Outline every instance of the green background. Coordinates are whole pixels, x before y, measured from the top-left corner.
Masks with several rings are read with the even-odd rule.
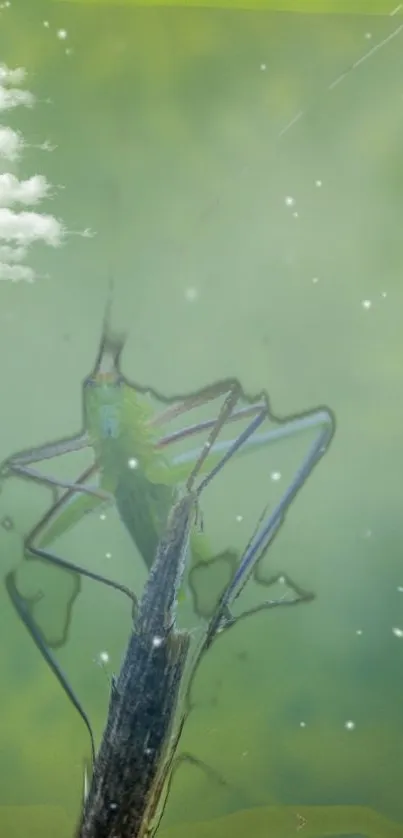
[[[297,501],[269,557],[270,569],[284,569],[317,594],[317,602],[305,608],[259,616],[222,639],[204,662],[196,687],[197,708],[186,727],[183,746],[223,773],[229,785],[225,792],[192,768],[177,771],[165,824],[209,820],[255,806],[371,806],[391,820],[402,821],[402,641],[391,630],[403,626],[402,517],[402,230],[403,35],[398,16],[312,15],[243,11],[27,2],[1,12],[0,58],[11,66],[26,66],[28,87],[39,97],[35,108],[2,114],[2,122],[22,131],[27,143],[50,141],[58,147],[51,154],[28,149],[17,171],[21,178],[40,171],[59,188],[45,209],[58,215],[70,230],[94,229],[95,238],[68,237],[62,249],[36,248],[29,263],[46,277],[33,285],[0,284],[0,353],[2,369],[0,460],[16,450],[75,432],[81,423],[80,383],[94,361],[109,275],[116,277],[116,315],[131,329],[122,367],[137,381],[151,384],[169,394],[193,389],[219,377],[237,374],[250,392],[267,387],[275,411],[285,415],[325,403],[335,410],[339,427],[334,444]],[[83,761],[89,745],[81,723],[42,662],[2,592],[0,613],[2,714],[0,725],[0,802],[4,807],[61,806],[72,828],[80,802]],[[127,607],[115,593],[85,582],[69,645],[58,656],[101,733],[109,683],[93,659],[105,648],[117,670],[130,625]],[[212,493],[205,512],[219,542],[244,545],[264,504],[275,500],[270,471],[279,470],[284,484],[307,448],[302,437],[232,468]],[[58,545],[59,553],[105,571],[110,550],[117,578],[140,586],[144,574],[118,519],[111,512],[106,522],[90,517]],[[13,517],[15,531],[0,530],[3,572],[21,561],[21,538],[49,503],[49,491],[11,480],[1,495],[1,514]],[[40,584],[52,593],[50,618],[57,622],[63,582],[58,574],[41,570]],[[35,592],[39,583],[33,571],[24,584]],[[295,835],[288,822],[277,835]],[[64,467],[75,474],[82,461]]]
[[[174,3],[169,0],[160,0],[156,3],[152,0],[119,0],[115,4],[109,0],[75,0],[75,2],[114,5],[124,5],[144,7],[166,6],[175,7],[205,7],[218,9],[223,8],[248,10],[255,9],[285,12],[310,13],[321,14],[325,13],[338,14],[361,14],[365,15],[376,14],[388,15],[401,13],[398,2],[394,5],[386,0],[286,0],[280,2],[273,0],[228,0],[224,2],[215,2],[215,0],[209,0],[202,2],[195,0],[184,0]],[[56,0],[56,2],[65,2],[65,0]]]

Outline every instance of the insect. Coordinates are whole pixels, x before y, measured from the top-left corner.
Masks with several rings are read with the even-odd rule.
[[[284,520],[287,510],[330,442],[327,428],[314,443],[290,485],[274,509],[260,521],[231,581],[222,594],[189,665],[190,631],[178,630],[176,623],[178,595],[186,568],[192,529],[198,517],[198,498],[213,477],[237,451],[242,442],[242,433],[215,468],[194,488],[195,479],[202,468],[206,453],[203,449],[186,484],[186,492],[173,505],[140,601],[137,605],[127,648],[119,676],[113,679],[107,721],[99,750],[95,758],[94,738],[89,720],[50,650],[46,647],[22,602],[15,585],[14,570],[6,576],[6,587],[12,602],[34,640],[84,721],[90,734],[94,761],[92,780],[86,794],[76,838],[150,838],[158,829],[177,762],[176,752],[184,725],[191,709],[190,690],[200,661],[217,637],[240,620],[263,609],[309,601],[313,594],[300,592],[291,600],[267,601],[237,617],[232,616],[231,607],[242,591],[260,557],[268,548]],[[230,408],[227,402],[207,439],[211,446]]]
[[[200,454],[200,447],[168,458],[167,452],[180,441],[214,429],[217,416],[166,434],[165,427],[169,422],[201,405],[225,397],[227,422],[248,422],[236,448],[239,453],[262,448],[280,439],[314,427],[331,435],[333,419],[327,408],[318,408],[303,414],[282,419],[272,413],[267,394],[263,392],[254,397],[248,396],[237,379],[222,380],[191,394],[167,397],[149,387],[143,387],[128,380],[121,372],[120,360],[127,336],[113,331],[110,324],[110,298],[104,320],[101,340],[94,368],[82,384],[83,429],[75,435],[15,454],[5,461],[0,470],[1,477],[18,476],[66,490],[25,538],[25,557],[53,563],[71,575],[72,587],[60,636],[46,638],[49,646],[56,649],[67,641],[74,601],[80,592],[82,575],[122,591],[133,600],[132,591],[114,580],[63,559],[50,549],[55,540],[79,522],[86,513],[100,508],[106,502],[115,501],[120,516],[146,564],[150,568],[178,486],[192,475]],[[194,580],[199,568],[212,561],[228,563],[232,574],[239,560],[238,552],[230,549],[213,556],[205,532],[193,528],[191,536],[191,566],[188,579],[195,609],[199,616],[208,617],[198,601]],[[73,483],[36,470],[34,464],[85,448],[93,449],[94,461]],[[209,469],[211,479],[219,462],[228,455],[235,440],[226,440],[216,443],[214,438],[206,449],[199,467],[202,472]],[[148,400],[150,396],[165,406],[162,412],[155,414]],[[262,433],[256,433],[266,419],[276,423],[276,427]],[[38,599],[27,603],[33,612]],[[96,474],[99,481],[94,485],[89,482]]]

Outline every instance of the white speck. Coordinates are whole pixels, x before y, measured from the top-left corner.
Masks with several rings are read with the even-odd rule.
[[[306,726],[306,723],[303,721],[300,722],[300,727],[303,728],[307,727]]]
[[[50,21],[46,20],[44,22],[43,20],[43,25],[45,28],[49,28],[49,22]]]
[[[154,636],[152,643],[152,644],[154,648],[158,648],[162,645],[163,641],[163,638],[159,636]]]
[[[137,468],[139,464],[137,459],[133,457],[128,460],[128,467],[131,469],[135,469]]]
[[[361,304],[363,308],[368,310],[369,309],[371,308],[372,304],[371,300],[367,299],[364,299]]]
[[[294,206],[296,202],[295,200],[296,199],[291,196],[286,196],[285,201],[286,206],[290,206],[288,207]]]
[[[319,282],[319,278],[317,277],[313,277],[312,279],[312,283],[315,284],[317,284]]]
[[[204,448],[207,449],[207,450],[211,448],[211,442],[208,440],[206,440],[204,444]]]
[[[363,630],[360,629],[356,630],[356,634],[360,636],[361,636],[363,632],[361,631]]]
[[[108,551],[105,555],[105,556],[107,559],[111,559],[112,558],[112,554],[109,552]]]
[[[199,294],[198,290],[194,287],[191,286],[185,289],[185,297],[187,301],[192,302],[198,299]]]
[[[267,65],[264,63],[263,62],[260,66],[260,70],[263,71],[265,71],[267,69]]]
[[[65,53],[68,57],[69,56],[73,53],[72,47],[71,49],[70,47],[65,49]]]
[[[102,664],[107,664],[109,661],[109,654],[105,651],[103,651],[99,653],[99,662]]]
[[[364,533],[364,538],[371,538],[372,536],[372,531],[371,529],[367,529]]]
[[[61,40],[65,40],[67,37],[67,30],[63,29],[59,29],[57,32],[57,37]]]
[[[293,216],[294,218],[298,218],[299,216],[299,214],[296,210],[294,213],[293,211]]]
[[[403,637],[403,630],[400,628],[395,627],[392,630],[393,633],[396,637],[401,638]]]
[[[242,756],[243,758],[247,756],[249,752],[248,751],[244,751],[243,753],[242,751]]]
[[[381,294],[382,298],[386,298],[387,296],[387,292],[383,291]]]
[[[275,482],[281,479],[281,473],[278,471],[272,471],[270,475],[271,479]]]
[[[318,179],[315,182],[315,186],[319,188],[322,186],[322,180]]]
[[[243,518],[243,516],[239,514],[240,515],[237,515],[235,520],[239,523],[242,522]]]
[[[403,586],[398,586],[397,589],[397,591],[403,593]]]
[[[370,40],[372,37],[372,33],[368,32],[366,32],[364,36],[366,38],[364,39]]]
[[[101,513],[99,517],[100,517],[100,520],[106,520],[106,516],[105,513]]]
[[[278,579],[279,584],[285,584],[286,581],[284,576],[280,576]]]
[[[351,720],[347,720],[349,721],[346,721],[344,727],[348,730],[354,730],[356,726],[355,722]]]

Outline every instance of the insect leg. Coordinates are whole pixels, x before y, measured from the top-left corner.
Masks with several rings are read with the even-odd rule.
[[[157,448],[163,448],[187,438],[211,429],[216,424],[216,418],[212,418],[192,425],[187,426],[161,438],[156,445]],[[227,418],[226,422],[229,423],[252,416],[257,413],[262,409],[263,405],[259,404],[240,408],[235,411]]]
[[[88,731],[91,743],[92,759],[95,760],[95,749],[94,738],[92,728],[88,717],[72,688],[66,676],[44,641],[39,631],[31,617],[27,603],[19,594],[14,580],[15,572],[11,571],[5,576],[5,585],[12,604],[28,631],[31,637],[42,656],[59,682],[70,701],[78,712]]]
[[[253,432],[239,449],[236,456],[241,456],[254,450],[258,450],[271,444],[293,436],[305,431],[317,428],[332,428],[333,418],[328,408],[318,408],[312,411],[281,420],[281,424],[275,428],[259,434]],[[187,474],[188,468],[192,466],[200,454],[200,447],[182,453],[173,457],[171,464],[173,470],[178,479]],[[225,455],[236,440],[230,440],[216,441],[210,449],[209,462],[217,462],[219,457]],[[181,438],[175,435],[175,438],[167,437],[161,438],[160,443],[169,445],[171,441],[175,442]],[[238,418],[236,410],[229,421]],[[208,420],[208,427],[212,426],[213,420]],[[261,405],[259,411],[263,410]]]
[[[264,610],[268,610],[279,607],[293,606],[313,601],[315,598],[315,594],[304,589],[296,583],[286,574],[280,573],[268,580],[261,581],[265,586],[269,587],[279,582],[283,583],[294,592],[294,596],[287,598],[284,596],[277,599],[267,600],[243,612],[235,617],[231,613],[228,607],[223,623],[220,627],[220,632],[229,629],[243,619],[256,614]]]
[[[307,459],[309,466],[307,477],[315,464],[317,456],[317,449],[319,458],[331,440],[334,430],[334,421],[333,416],[327,408],[320,408],[290,419],[283,419],[280,428],[275,429],[274,433],[281,431],[287,437],[290,433],[290,424],[294,433],[306,428],[319,427],[319,435],[312,448],[313,454],[309,454]],[[201,542],[204,538],[202,533],[198,538],[199,543],[195,543],[194,561],[188,575],[188,584],[191,592],[195,610],[198,616],[209,619],[214,611],[202,608],[197,590],[196,580],[199,573],[204,571],[206,567],[219,562],[228,564],[231,571],[231,577],[236,578],[239,563],[238,554],[233,550],[227,550],[217,556],[206,557],[206,548]],[[198,488],[198,494],[202,491],[233,455],[239,453],[248,446],[249,441],[253,443],[258,427],[266,418],[268,408],[262,408],[237,438],[223,444],[219,442],[212,446],[210,452],[219,449],[222,455],[201,482]],[[292,483],[286,494],[287,504],[291,502],[300,485],[298,471],[296,488]],[[275,511],[275,520],[273,526],[279,526],[281,515],[283,497],[280,503],[280,508]],[[255,574],[256,581],[264,584],[263,580],[256,578],[256,559],[250,572]],[[264,548],[260,551],[259,560],[264,552]],[[301,484],[305,481],[304,475]]]
[[[285,518],[286,512],[316,465],[328,448],[334,433],[335,426],[333,417],[329,410],[330,423],[324,427],[307,454],[289,486],[284,493],[276,507],[257,529],[242,557],[237,571],[221,597],[216,610],[211,620],[207,634],[209,646],[217,633],[223,630],[228,622],[234,623],[229,610],[231,605],[239,596],[250,576],[254,572],[257,563],[272,542]]]
[[[47,459],[51,459],[55,457],[80,450],[89,446],[88,436],[85,432],[81,432],[71,437],[63,439],[19,452],[11,456],[4,461],[0,469],[0,474],[6,476],[9,470],[12,471],[14,466],[22,466],[40,462]]]
[[[64,480],[47,475],[45,475],[38,471],[29,467],[14,464],[12,468],[13,474],[21,476],[32,480],[41,483],[59,488],[73,489],[77,493],[87,494],[99,498],[104,501],[110,499],[110,496],[106,493],[96,489],[96,487],[88,486],[84,485],[77,481],[78,482]]]
[[[27,560],[37,559],[52,563],[70,573],[74,580],[74,587],[66,607],[66,618],[61,639],[53,643],[48,637],[48,644],[53,648],[58,648],[67,642],[71,618],[72,607],[81,589],[81,575],[100,582],[123,593],[130,598],[133,604],[133,610],[137,609],[137,596],[125,586],[105,576],[94,572],[59,557],[45,548],[50,541],[59,536],[74,524],[76,520],[80,520],[85,512],[94,508],[94,499],[83,496],[74,499],[74,484],[72,489],[65,493],[61,499],[49,509],[27,536],[24,544]],[[81,485],[96,472],[98,466],[92,465],[85,470],[78,478],[78,483]],[[68,506],[75,503],[73,509]],[[66,522],[61,525],[61,521]]]
[[[221,380],[202,388],[197,391],[183,395],[177,395],[170,397],[164,396],[152,388],[147,388],[147,392],[150,393],[158,400],[170,405],[167,409],[153,417],[149,422],[150,426],[157,427],[163,425],[187,412],[197,407],[202,406],[220,397],[234,393],[238,393],[238,398],[242,396],[249,402],[256,402],[260,397],[253,398],[245,397],[240,382],[235,377]],[[137,391],[144,392],[145,388],[136,387]],[[210,428],[215,424],[216,419],[213,419]]]
[[[63,559],[52,553],[46,550],[26,544],[26,548],[35,558],[49,562],[60,568],[67,570],[101,583],[123,593],[130,598],[134,605],[137,606],[137,597],[128,587],[115,581],[110,578],[87,569],[79,565]]]
[[[220,410],[217,418],[213,421],[208,439],[201,450],[187,481],[187,489],[191,490],[196,476],[201,471],[203,464],[212,449],[214,451],[214,444],[222,428],[233,414],[233,410],[241,395],[245,396],[240,384],[235,378],[228,390],[228,394]],[[269,406],[268,396],[264,393],[264,400],[260,407],[256,405],[252,411],[257,414],[235,440],[230,441],[217,464],[211,469],[198,488],[199,495],[202,491],[227,462],[252,436],[265,419],[272,416]],[[212,385],[211,389],[221,386],[221,382],[216,385]]]
[[[234,381],[229,389],[227,390],[228,394],[210,431],[210,433],[190,474],[186,484],[188,491],[191,491],[195,479],[200,472],[204,462],[208,457],[210,450],[217,438],[223,426],[231,414],[240,396],[242,391],[238,382]],[[212,478],[235,452],[236,447],[228,451],[210,474]],[[199,495],[204,486],[209,480],[206,479],[198,490]],[[219,387],[221,384],[211,386],[213,391],[215,386]]]
[[[197,494],[200,495],[203,490],[222,468],[256,430],[266,417],[266,408],[262,408],[259,414],[255,416],[244,430],[232,443],[218,462],[201,482],[197,489]],[[188,576],[188,582],[192,595],[195,610],[198,616],[207,618],[212,615],[205,612],[201,607],[194,579],[199,570],[206,567],[206,562],[198,559],[193,564]],[[208,564],[227,563],[230,567],[232,577],[237,566],[238,554],[232,550],[227,550],[219,555],[211,556],[208,560]],[[205,448],[202,452],[189,478],[187,485],[189,489],[196,474],[204,459],[203,454],[208,455],[211,444],[211,433]],[[231,409],[231,402],[227,408],[225,403],[221,412],[221,424],[219,418],[214,429],[215,439],[226,419],[228,409]]]
[[[210,471],[202,481],[198,488],[199,495],[203,490],[230,459],[233,455],[237,453],[247,441],[255,432],[258,427],[260,426],[267,416],[266,408],[262,408],[260,412],[239,435],[235,440],[233,440],[219,461]]]
[[[30,466],[32,463],[36,463],[81,450],[90,446],[86,432],[75,436],[16,453],[5,460],[0,468],[0,477],[4,478],[13,475],[19,476],[55,487],[60,488],[74,489],[74,491],[96,496],[103,500],[108,499],[106,495],[94,487],[81,485],[78,481],[74,483],[43,474]]]

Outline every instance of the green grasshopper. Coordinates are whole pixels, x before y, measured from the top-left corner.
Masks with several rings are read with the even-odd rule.
[[[150,568],[178,486],[191,478],[197,463],[200,474],[210,470],[208,480],[212,479],[220,462],[226,459],[234,440],[216,442],[214,433],[200,460],[200,448],[168,458],[167,452],[176,442],[213,429],[218,416],[186,427],[167,435],[164,428],[171,420],[223,396],[226,422],[250,420],[237,450],[245,452],[264,447],[278,439],[293,435],[307,428],[332,429],[333,417],[326,407],[281,420],[271,412],[267,394],[263,392],[253,398],[246,395],[237,379],[222,380],[193,393],[168,398],[150,387],[143,387],[128,380],[121,371],[120,360],[127,336],[110,329],[109,304],[104,320],[101,340],[94,368],[82,384],[83,428],[73,436],[14,454],[4,462],[0,470],[2,478],[15,475],[66,490],[25,538],[25,556],[53,563],[73,576],[73,589],[68,602],[64,627],[60,638],[47,638],[52,649],[64,645],[68,636],[72,607],[81,587],[81,577],[85,576],[110,585],[134,599],[129,589],[111,579],[64,560],[49,549],[53,542],[78,523],[86,513],[94,511],[107,501],[116,503],[117,510],[146,564]],[[238,563],[238,554],[231,549],[213,557],[204,531],[193,528],[191,536],[191,568],[188,579],[196,612],[202,617],[210,617],[199,606],[193,580],[195,572],[207,562],[222,561],[229,564],[232,573]],[[87,448],[93,449],[94,461],[73,483],[36,471],[33,464]],[[255,432],[267,418],[279,426],[259,435]],[[156,415],[150,403],[150,396],[165,405],[165,409]],[[88,483],[94,475],[98,475],[98,485]],[[235,410],[241,398],[246,405]]]
[[[169,793],[174,770],[183,760],[189,760],[215,775],[213,770],[188,754],[175,755],[184,725],[191,711],[190,692],[200,661],[217,637],[240,620],[265,608],[309,602],[314,596],[292,585],[297,596],[290,600],[267,601],[236,617],[231,615],[231,607],[242,591],[256,564],[268,548],[283,522],[289,507],[329,445],[334,430],[323,429],[275,508],[261,519],[241,558],[238,568],[219,600],[194,655],[190,655],[191,630],[180,630],[176,623],[178,596],[185,572],[191,531],[199,519],[198,511],[200,494],[213,477],[247,440],[244,432],[227,448],[225,455],[196,489],[194,483],[218,431],[231,409],[231,400],[227,399],[209,436],[207,449],[202,449],[195,467],[186,483],[186,493],[173,502],[142,596],[133,619],[132,628],[119,675],[112,679],[108,718],[97,754],[90,722],[57,662],[38,632],[15,585],[15,570],[7,574],[5,584],[12,603],[40,651],[84,721],[90,734],[93,758],[93,772],[90,786],[86,789],[83,809],[76,835],[81,838],[151,838],[158,829]]]

